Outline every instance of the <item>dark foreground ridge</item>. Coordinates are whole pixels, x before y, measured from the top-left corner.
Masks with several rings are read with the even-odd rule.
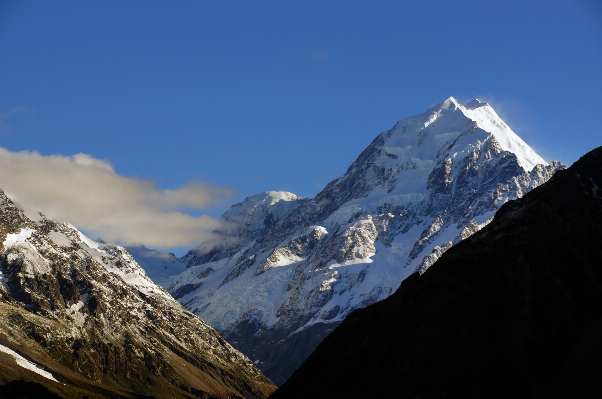
[[[6,399],[62,399],[62,397],[46,388],[42,385],[34,382],[25,381],[22,379],[20,380],[16,380],[0,386],[0,397]]]
[[[567,170],[557,172],[551,180],[518,200],[506,203],[486,228],[449,250],[422,276],[415,274],[406,279],[390,298],[364,309],[355,311],[326,339],[281,388],[269,398],[390,398],[486,397],[491,398],[595,398],[602,390],[602,146],[584,156]]]

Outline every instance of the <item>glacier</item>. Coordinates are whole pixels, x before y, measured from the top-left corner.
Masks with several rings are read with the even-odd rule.
[[[325,336],[353,311],[386,298],[412,273],[423,273],[449,248],[484,227],[505,202],[518,198],[549,179],[563,165],[556,161],[547,163],[504,122],[490,105],[476,99],[464,105],[451,97],[421,114],[400,120],[393,128],[378,135],[341,177],[331,182],[312,199],[298,197],[292,193],[271,191],[252,196],[230,208],[222,217],[225,228],[215,232],[221,239],[199,245],[180,260],[187,268],[184,272],[162,280],[163,286],[189,310],[198,315],[250,358],[278,385],[285,381]]]

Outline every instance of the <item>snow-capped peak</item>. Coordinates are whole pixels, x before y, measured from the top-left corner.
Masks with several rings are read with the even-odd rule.
[[[300,355],[298,342],[316,343],[355,309],[362,308],[390,295],[409,274],[427,270],[443,252],[485,226],[504,202],[519,197],[548,179],[561,166],[558,162],[548,165],[539,157],[502,121],[489,104],[474,100],[464,105],[451,97],[424,112],[399,121],[393,128],[378,135],[341,177],[331,182],[312,199],[298,199],[291,193],[266,192],[248,198],[225,213],[222,219],[235,227],[231,231],[218,231],[218,245],[201,246],[186,256],[187,271],[174,278],[167,289],[191,310],[222,331],[240,349],[246,351],[278,383],[283,382],[309,353]],[[311,344],[302,349],[311,352]]]
[[[489,105],[489,104],[485,102],[481,102],[479,99],[475,99],[471,101],[464,105],[464,108],[471,110],[484,106]]]
[[[461,106],[457,100],[453,97],[450,96],[450,97],[445,100],[441,103],[429,109],[427,112],[432,111],[438,111],[450,109],[454,110]]]
[[[454,145],[456,153],[464,153],[469,150],[460,147],[465,145],[471,147],[477,142],[485,142],[494,138],[499,147],[499,151],[507,151],[516,155],[519,164],[525,171],[529,172],[538,164],[548,165],[546,161],[538,155],[500,118],[490,104],[475,99],[462,106],[454,97],[450,97],[442,102],[430,108],[422,114],[399,121],[385,140],[385,146],[397,153],[402,152],[407,155],[408,161],[415,159],[435,161],[443,145],[457,139]],[[462,140],[459,136],[466,136]]]
[[[482,103],[476,98],[460,108],[467,117],[476,122],[478,127],[494,136],[502,150],[514,153],[518,160],[519,165],[527,172],[531,171],[536,165],[540,164],[547,165],[548,163],[542,158],[529,146],[502,120],[491,106],[487,103]]]
[[[299,206],[298,200],[302,199],[292,193],[284,191],[268,191],[248,197],[242,202],[234,205],[222,215],[222,219],[228,222],[244,226],[250,230],[255,230],[263,228],[268,224],[278,219],[287,213]]]

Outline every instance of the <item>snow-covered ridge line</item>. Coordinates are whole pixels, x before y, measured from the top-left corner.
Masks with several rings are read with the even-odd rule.
[[[0,330],[11,332],[11,342],[19,342],[20,347],[36,349],[21,352],[31,357],[31,362],[8,348],[0,347],[8,369],[18,372],[22,366],[53,380],[58,380],[81,389],[80,382],[89,379],[106,383],[109,391],[115,387],[146,395],[154,393],[152,386],[164,386],[156,397],[172,397],[174,392],[204,392],[211,397],[231,397],[266,398],[275,388],[245,355],[237,351],[201,319],[188,312],[162,288],[154,284],[125,248],[91,240],[68,223],[53,220],[41,215],[33,221],[0,190],[0,231],[3,235],[0,252],[0,300],[11,317],[0,318]],[[133,370],[149,384],[144,386],[119,378]],[[51,365],[45,362],[49,355],[54,361]],[[48,365],[46,374],[38,364]],[[102,353],[112,353],[108,359]]]
[[[503,150],[513,153],[517,156],[519,164],[528,172],[532,170],[537,164],[547,165],[548,163],[542,158],[528,145],[501,119],[493,108],[487,103],[483,103],[477,98],[462,106],[452,96],[450,99],[469,118],[475,121],[480,128],[493,134]]]
[[[127,251],[124,247],[101,243],[89,238],[72,225],[68,223],[55,223],[55,228],[48,233],[49,240],[59,247],[77,245],[108,271],[117,276],[140,291],[151,296],[158,295],[169,297],[168,293],[160,286],[156,285],[147,275],[145,271]],[[23,228],[17,233],[9,233],[3,243],[4,253],[10,252],[11,248],[22,246],[29,247],[31,251],[35,252],[34,247],[28,242],[35,230],[31,228]],[[41,258],[37,257],[40,261],[36,263],[32,263],[30,268],[36,266],[46,270],[48,265]],[[38,219],[37,223],[44,223],[50,220],[43,216]]]
[[[191,251],[183,260],[189,269],[164,286],[189,309],[219,330],[262,367],[278,383],[282,383],[280,371],[296,351],[282,346],[301,341],[298,334],[324,334],[353,311],[386,298],[412,273],[426,271],[445,251],[483,226],[505,202],[517,198],[546,181],[563,165],[557,162],[548,164],[504,123],[490,105],[475,99],[463,106],[451,97],[423,113],[400,120],[393,128],[378,135],[341,177],[331,182],[313,199],[299,199],[291,193],[268,192],[249,197],[223,214],[222,219],[234,226],[229,230],[215,233],[222,239]],[[248,326],[255,326],[256,330],[250,334]]]

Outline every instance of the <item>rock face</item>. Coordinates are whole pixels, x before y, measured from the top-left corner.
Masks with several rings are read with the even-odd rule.
[[[196,316],[186,310],[163,289],[153,283],[123,247],[101,244],[89,239],[69,224],[56,222],[40,214],[19,210],[0,189],[0,383],[22,378],[35,383],[41,383],[63,397],[133,397],[143,395],[158,397],[264,398],[276,388],[248,358],[229,345],[222,336]]]
[[[365,398],[374,397],[421,398],[597,398],[602,390],[602,185],[602,146],[584,156],[567,170],[560,171],[548,182],[519,199],[505,203],[488,226],[449,250],[421,276],[416,273],[405,280],[395,294],[382,302],[354,312],[322,342],[313,354],[271,398],[329,398],[336,397]]]
[[[378,135],[349,168],[345,175],[331,182],[314,199],[300,199],[290,193],[270,192],[251,197],[230,209],[221,218],[230,225],[221,232],[220,242],[203,244],[183,258],[189,269],[164,285],[188,309],[220,331],[232,345],[244,352],[277,384],[283,383],[323,338],[354,310],[368,306],[390,296],[405,278],[416,271],[423,273],[447,250],[483,227],[506,201],[517,198],[546,181],[562,166],[559,162],[546,163],[503,122],[489,105],[475,100],[463,106],[451,97],[423,114],[401,120],[390,130]]]

